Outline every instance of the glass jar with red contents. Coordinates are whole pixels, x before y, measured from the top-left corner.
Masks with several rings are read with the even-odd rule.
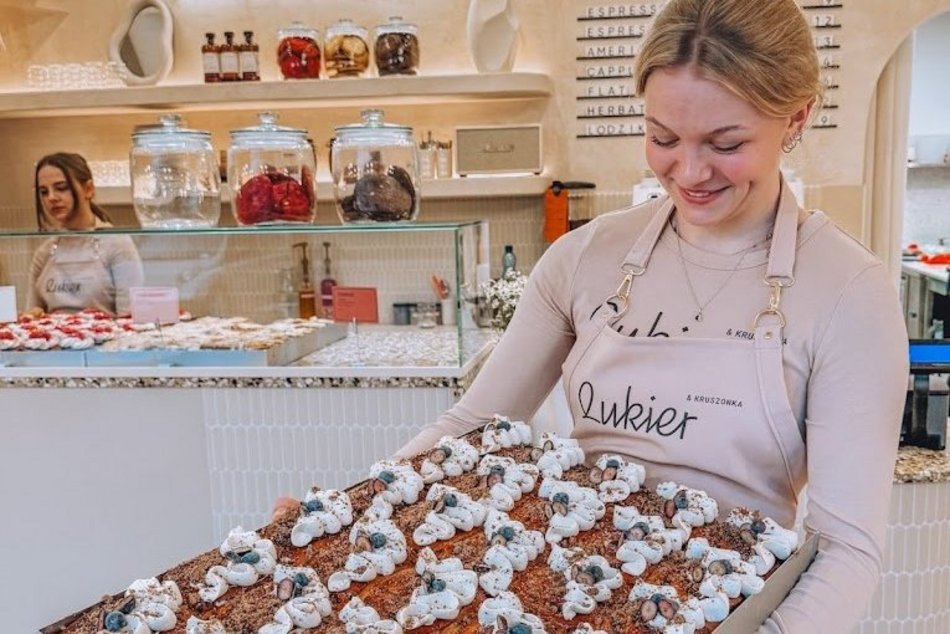
[[[316,158],[306,130],[279,126],[276,113],[265,112],[259,114],[259,126],[231,130],[228,157],[228,182],[232,190],[232,211],[237,222],[242,225],[281,224],[286,223],[309,223],[313,221],[316,206],[315,181]]]
[[[295,20],[290,26],[278,30],[278,46],[277,50],[278,64],[283,77],[287,79],[316,79],[320,76],[321,54],[319,43],[319,32],[315,29],[307,27],[301,22]]]

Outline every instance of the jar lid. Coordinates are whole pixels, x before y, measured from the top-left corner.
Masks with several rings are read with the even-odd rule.
[[[289,26],[278,29],[278,38],[282,39],[288,37],[300,37],[312,39],[316,41],[319,37],[319,31],[318,29],[306,26],[302,21],[294,20]]]
[[[416,34],[418,30],[417,25],[404,21],[401,16],[390,16],[388,21],[376,27],[376,33],[380,35],[388,33],[399,33]]]
[[[258,114],[260,125],[230,130],[231,140],[251,140],[260,141],[264,140],[285,141],[289,140],[307,142],[307,130],[282,126],[277,125],[278,115],[272,112],[262,112]]]
[[[132,138],[134,142],[147,142],[180,141],[184,140],[195,141],[210,141],[211,135],[208,131],[195,130],[182,127],[183,120],[179,114],[167,114],[159,117],[159,123],[139,125],[133,129]]]
[[[356,35],[365,40],[368,33],[367,29],[354,23],[351,19],[343,18],[327,28],[327,38],[337,35]]]
[[[408,126],[384,123],[383,118],[384,114],[382,110],[376,109],[368,109],[361,112],[363,123],[342,125],[335,128],[338,140],[349,139],[371,140],[376,139],[403,139],[412,135],[412,128]]]

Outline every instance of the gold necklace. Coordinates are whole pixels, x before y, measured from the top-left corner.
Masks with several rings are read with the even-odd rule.
[[[725,279],[705,302],[700,302],[691,280],[685,258],[682,249],[682,240],[678,232],[671,216],[669,220],[669,224],[674,234],[679,258],[688,289],[693,301],[697,308],[697,312],[694,316],[694,321],[701,322],[703,319],[703,313],[706,308],[729,283],[740,267],[746,256],[760,245],[768,242],[772,236],[772,231],[770,230],[764,241],[755,243],[743,250],[738,260],[733,268]]]

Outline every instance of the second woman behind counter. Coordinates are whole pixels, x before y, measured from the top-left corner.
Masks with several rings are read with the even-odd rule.
[[[129,313],[129,288],[142,285],[144,281],[143,267],[136,247],[129,236],[88,234],[73,236],[57,236],[45,240],[34,254],[30,270],[27,306],[30,312],[77,312],[86,308],[94,308],[118,315]],[[95,188],[91,171],[85,159],[79,154],[61,152],[45,156],[37,162],[34,181],[37,225],[40,231],[92,231],[113,226],[109,216],[94,202]]]

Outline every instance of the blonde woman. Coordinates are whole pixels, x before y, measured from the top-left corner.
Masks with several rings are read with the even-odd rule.
[[[738,505],[757,509],[789,528],[795,520],[799,495],[808,484],[805,528],[822,533],[817,560],[760,631],[805,634],[850,632],[879,580],[889,495],[907,378],[907,340],[895,289],[879,259],[816,211],[801,209],[780,174],[780,159],[800,142],[821,95],[818,64],[810,30],[794,0],[669,0],[644,40],[636,61],[636,88],[645,101],[646,159],[669,195],[598,218],[555,242],[536,265],[511,324],[470,390],[455,406],[400,451],[401,457],[431,448],[442,436],[466,433],[499,413],[528,420],[558,379],[564,384],[573,420],[573,433],[591,462],[604,453],[623,454],[646,467],[649,486],[668,479],[702,489],[718,500],[723,513]]]

